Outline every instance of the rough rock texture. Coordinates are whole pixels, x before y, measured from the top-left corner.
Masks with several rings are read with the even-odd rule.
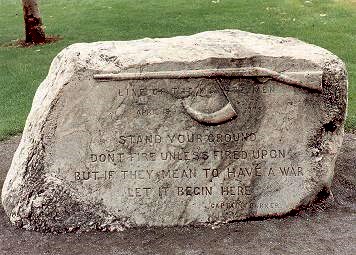
[[[190,255],[199,254],[254,255],[258,254],[271,255],[281,254],[286,255],[320,255],[331,254],[354,255],[356,251],[356,230],[354,226],[356,221],[356,153],[356,135],[350,134],[345,134],[342,147],[335,165],[335,174],[331,190],[333,194],[334,202],[327,207],[318,203],[289,217],[248,221],[239,221],[218,226],[206,227],[153,227],[145,229],[140,228],[132,229],[122,232],[81,232],[69,233],[61,235],[49,233],[38,233],[16,228],[10,224],[4,210],[0,207],[0,255],[12,254],[21,255],[35,254],[78,255],[123,254],[127,255],[152,254],[169,254]],[[15,137],[0,143],[0,189],[11,164],[11,160],[22,137]]]
[[[336,157],[342,141],[347,99],[347,78],[344,64],[336,56],[325,50],[290,38],[280,38],[237,31],[228,30],[202,33],[193,36],[164,39],[148,39],[126,42],[103,42],[73,45],[65,49],[54,59],[47,78],[38,89],[23,135],[3,187],[2,200],[5,210],[13,223],[27,229],[56,232],[95,229],[119,230],[130,226],[145,225],[164,226],[223,222],[254,217],[283,215],[307,205],[329,191]],[[108,81],[95,80],[92,75],[106,73],[127,73],[236,68],[245,69],[252,67],[271,70],[281,76],[213,77]],[[196,121],[192,113],[219,113],[228,104],[237,116],[222,123]]]

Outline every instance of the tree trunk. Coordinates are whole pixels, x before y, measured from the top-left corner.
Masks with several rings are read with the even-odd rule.
[[[44,29],[42,25],[42,18],[41,20],[38,4],[38,0],[22,0],[24,17],[25,27],[26,43],[40,44],[45,42],[45,34]]]

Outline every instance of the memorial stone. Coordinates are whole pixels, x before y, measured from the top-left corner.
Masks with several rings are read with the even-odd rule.
[[[343,62],[327,50],[290,38],[283,38],[249,33],[236,30],[201,32],[195,35],[161,39],[146,39],[131,41],[85,43],[74,44],[63,50],[53,61],[47,77],[39,87],[26,123],[21,142],[16,152],[2,191],[2,203],[12,223],[27,229],[60,232],[96,229],[112,231],[141,226],[162,226],[216,224],[251,218],[284,215],[307,206],[318,198],[318,194],[330,192],[334,164],[342,141],[347,101],[347,76]]]

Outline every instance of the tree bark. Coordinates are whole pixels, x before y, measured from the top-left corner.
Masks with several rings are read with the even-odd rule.
[[[40,14],[38,4],[38,0],[22,0],[25,26],[25,33],[26,37],[25,42],[28,43],[37,44],[44,43],[45,41],[45,34],[44,29],[42,24],[42,20]]]

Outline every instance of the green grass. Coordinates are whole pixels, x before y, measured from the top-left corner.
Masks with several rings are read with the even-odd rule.
[[[313,0],[308,4],[301,0],[222,0],[218,3],[214,3],[210,0],[108,0],[104,1],[96,0],[59,0],[55,1],[41,0],[40,6],[47,34],[54,35],[61,35],[64,39],[57,43],[29,48],[12,48],[0,47],[0,140],[22,131],[35,92],[39,84],[46,76],[51,60],[64,47],[76,42],[89,42],[103,40],[128,40],[146,37],[169,37],[179,35],[188,35],[203,31],[232,28],[259,33],[296,37],[307,42],[321,46],[335,53],[346,62],[349,73],[349,101],[348,116],[346,126],[348,130],[356,129],[356,0]],[[20,1],[6,0],[0,0],[0,45],[7,44],[13,40],[23,37],[22,11]]]

